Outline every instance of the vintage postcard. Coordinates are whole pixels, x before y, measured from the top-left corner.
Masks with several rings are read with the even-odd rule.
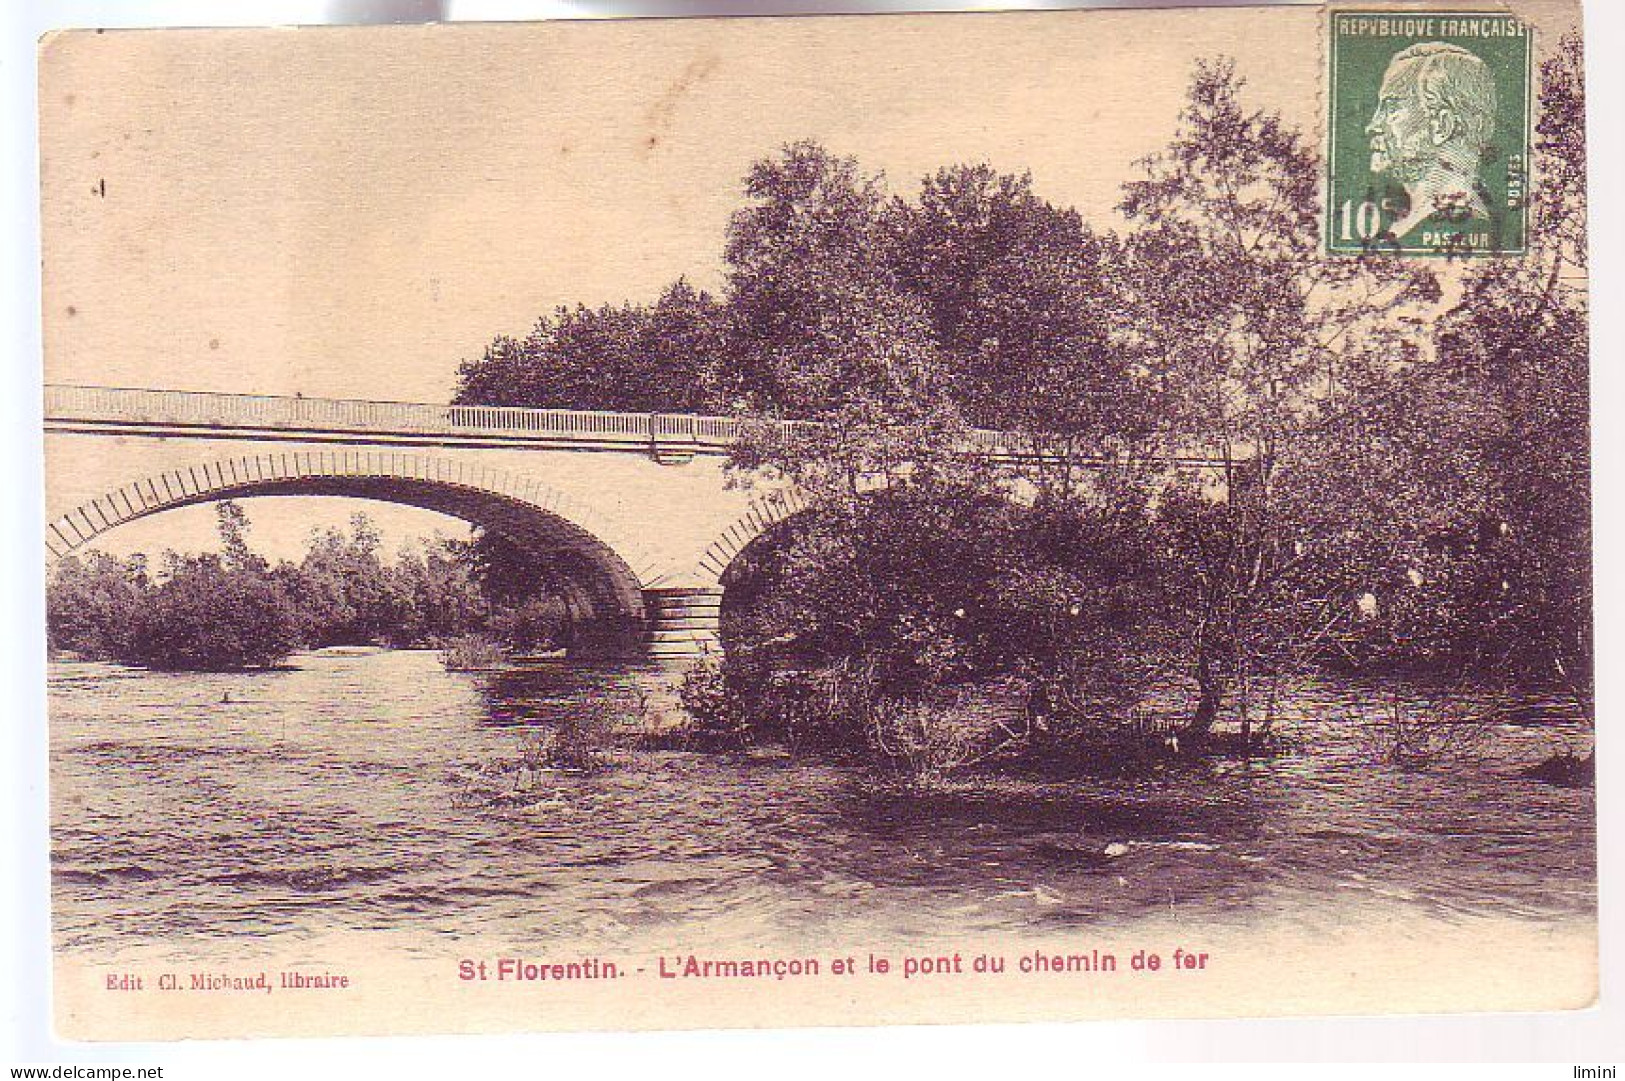
[[[346,28],[59,32],[40,43],[53,986],[59,1032],[83,1040],[1582,1009],[1598,991],[1583,52],[1577,3],[1190,8]]]

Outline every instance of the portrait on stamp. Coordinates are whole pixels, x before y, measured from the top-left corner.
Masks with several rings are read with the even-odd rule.
[[[1491,145],[1496,107],[1495,85],[1483,61],[1466,49],[1439,41],[1408,46],[1393,57],[1384,75],[1376,109],[1366,132],[1371,136],[1371,173],[1390,175],[1404,185],[1410,209],[1388,229],[1394,236],[1405,236],[1428,216],[1454,223],[1489,218],[1488,196],[1479,175],[1484,155]]]

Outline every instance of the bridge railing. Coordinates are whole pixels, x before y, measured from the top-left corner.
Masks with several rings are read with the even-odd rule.
[[[591,442],[677,442],[722,448],[737,441],[749,422],[733,417],[690,414],[639,413],[308,398],[48,384],[44,389],[47,421],[232,429],[305,430],[364,433],[576,439]],[[765,421],[786,435],[816,427],[814,421]]]
[[[311,429],[360,433],[579,438],[590,441],[647,442],[654,438],[686,440],[702,444],[727,445],[739,437],[740,421],[726,417],[394,402],[61,385],[45,386],[45,417],[50,420],[186,427],[291,430]]]
[[[48,384],[44,389],[45,418],[49,422],[139,427],[185,428],[433,436],[652,446],[655,450],[673,445],[719,451],[738,440],[748,425],[768,424],[786,437],[818,428],[814,421],[747,421],[736,417],[393,402]],[[965,435],[971,451],[999,459],[1055,457],[1059,448],[1041,440],[990,430],[974,430]],[[1209,458],[1180,455],[1171,460],[1204,464]]]

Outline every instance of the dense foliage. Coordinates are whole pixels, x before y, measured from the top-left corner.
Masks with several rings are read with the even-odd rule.
[[[1312,669],[1413,670],[1559,688],[1589,710],[1591,674],[1583,104],[1579,42],[1566,38],[1543,64],[1530,255],[1460,263],[1322,254],[1316,150],[1276,115],[1247,105],[1244,82],[1227,61],[1198,64],[1168,147],[1141,163],[1109,228],[1042,199],[1030,178],[980,164],[943,167],[901,197],[855,162],[803,141],[753,165],[724,239],[725,281],[716,297],[678,280],[650,305],[558,309],[521,340],[499,338],[460,371],[458,402],[819,420],[788,437],[761,425],[736,448],[734,468],[780,474],[800,486],[813,507],[753,543],[726,575],[726,659],[692,674],[684,698],[718,740],[731,744],[759,735],[871,754],[921,773],[1124,730],[1201,741],[1233,719],[1247,748],[1269,730],[1278,680]],[[316,537],[303,561],[269,569],[246,552],[239,518],[222,512],[223,556],[168,560],[155,579],[143,561],[64,560],[51,583],[54,645],[166,667],[272,663],[296,642],[423,642],[481,630],[532,648],[571,635],[571,571],[489,535],[383,562],[367,525]],[[963,450],[968,428],[999,428],[1025,457],[997,468]]]
[[[1591,664],[1582,83],[1578,40],[1565,39],[1543,65],[1533,252],[1526,258],[1444,263],[1322,254],[1316,150],[1272,113],[1246,106],[1244,83],[1227,61],[1198,64],[1173,139],[1124,187],[1119,230],[1100,229],[1039,197],[1030,178],[980,164],[939,169],[909,199],[889,194],[882,179],[810,142],[754,165],[725,240],[726,288],[714,299],[679,283],[653,307],[557,314],[522,344],[500,340],[463,371],[459,400],[620,409],[634,380],[637,408],[723,411],[824,421],[790,439],[760,433],[739,447],[737,468],[781,472],[815,497],[814,508],[751,546],[728,575],[727,660],[689,680],[691,702],[725,731],[830,729],[836,743],[898,749],[897,726],[922,731],[921,712],[952,713],[965,686],[1014,688],[1030,727],[1095,729],[1133,716],[1135,690],[1173,680],[1186,698],[1182,736],[1200,739],[1221,716],[1268,726],[1276,680],[1309,668],[1414,669],[1522,684],[1556,684],[1588,708]],[[996,472],[957,451],[966,427],[997,427],[1042,456]],[[962,759],[999,735],[945,738]],[[1204,468],[1169,468],[1180,455],[1205,459]]]
[[[1169,633],[1160,569],[1152,567],[1146,514],[1086,519],[1061,509],[1021,507],[998,494],[960,486],[912,483],[826,507],[821,513],[798,516],[747,549],[730,570],[724,632],[730,647],[724,678],[746,731],[804,745],[877,748],[897,741],[895,709],[900,702],[950,713],[969,700],[996,699],[1024,720],[980,733],[967,732],[960,753],[974,755],[1017,736],[1054,735],[1059,726],[1114,725],[1157,673],[1147,660]]]
[[[250,524],[240,506],[230,501],[217,504],[221,552],[192,556],[167,553],[155,575],[143,555],[120,561],[100,552],[59,560],[46,587],[49,647],[90,659],[111,660],[163,670],[217,670],[274,666],[298,649],[373,643],[398,647],[436,645],[471,635],[514,649],[543,650],[566,644],[568,625],[556,597],[513,589],[487,590],[468,541],[419,542],[385,561],[378,533],[364,514],[354,515],[349,529],[313,532],[302,560],[271,565],[251,550],[245,538]]]
[[[680,280],[671,286],[652,307],[634,306],[563,309],[541,319],[522,341],[502,336],[493,341],[479,361],[462,365],[457,401],[492,405],[599,409],[638,412],[659,410],[701,412],[727,407],[717,301]]]

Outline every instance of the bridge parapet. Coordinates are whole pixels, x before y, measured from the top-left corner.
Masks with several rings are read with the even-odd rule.
[[[575,445],[588,449],[644,450],[664,461],[682,462],[696,454],[725,454],[750,425],[765,424],[786,436],[816,428],[816,421],[755,421],[716,415],[595,411],[314,398],[51,384],[44,387],[44,418],[48,429],[75,431],[120,429],[218,435],[243,432],[258,438],[284,433],[339,439],[362,435],[378,441],[493,444]],[[972,452],[998,457],[1019,457],[1015,441],[1003,433],[980,430],[969,434]]]
[[[44,415],[46,430],[103,434],[121,433],[329,442],[448,446],[504,446],[642,452],[663,463],[679,464],[699,455],[725,455],[749,428],[764,425],[784,436],[818,429],[818,422],[801,420],[768,421],[699,414],[641,413],[335,399],[49,384],[44,387]],[[1109,464],[1121,458],[1078,456],[1074,448],[1063,452],[1064,439],[979,429],[964,433],[965,451],[1000,462],[1065,459],[1080,464]],[[1164,464],[1212,469],[1223,463],[1201,452],[1155,456]]]
[[[473,442],[574,444],[611,449],[657,450],[666,443],[680,442],[696,453],[723,453],[740,436],[741,422],[737,418],[376,401],[61,385],[46,385],[44,411],[47,426],[79,431],[88,428],[125,427],[135,431],[160,429],[219,433],[296,433],[300,435],[361,436],[400,441]]]

